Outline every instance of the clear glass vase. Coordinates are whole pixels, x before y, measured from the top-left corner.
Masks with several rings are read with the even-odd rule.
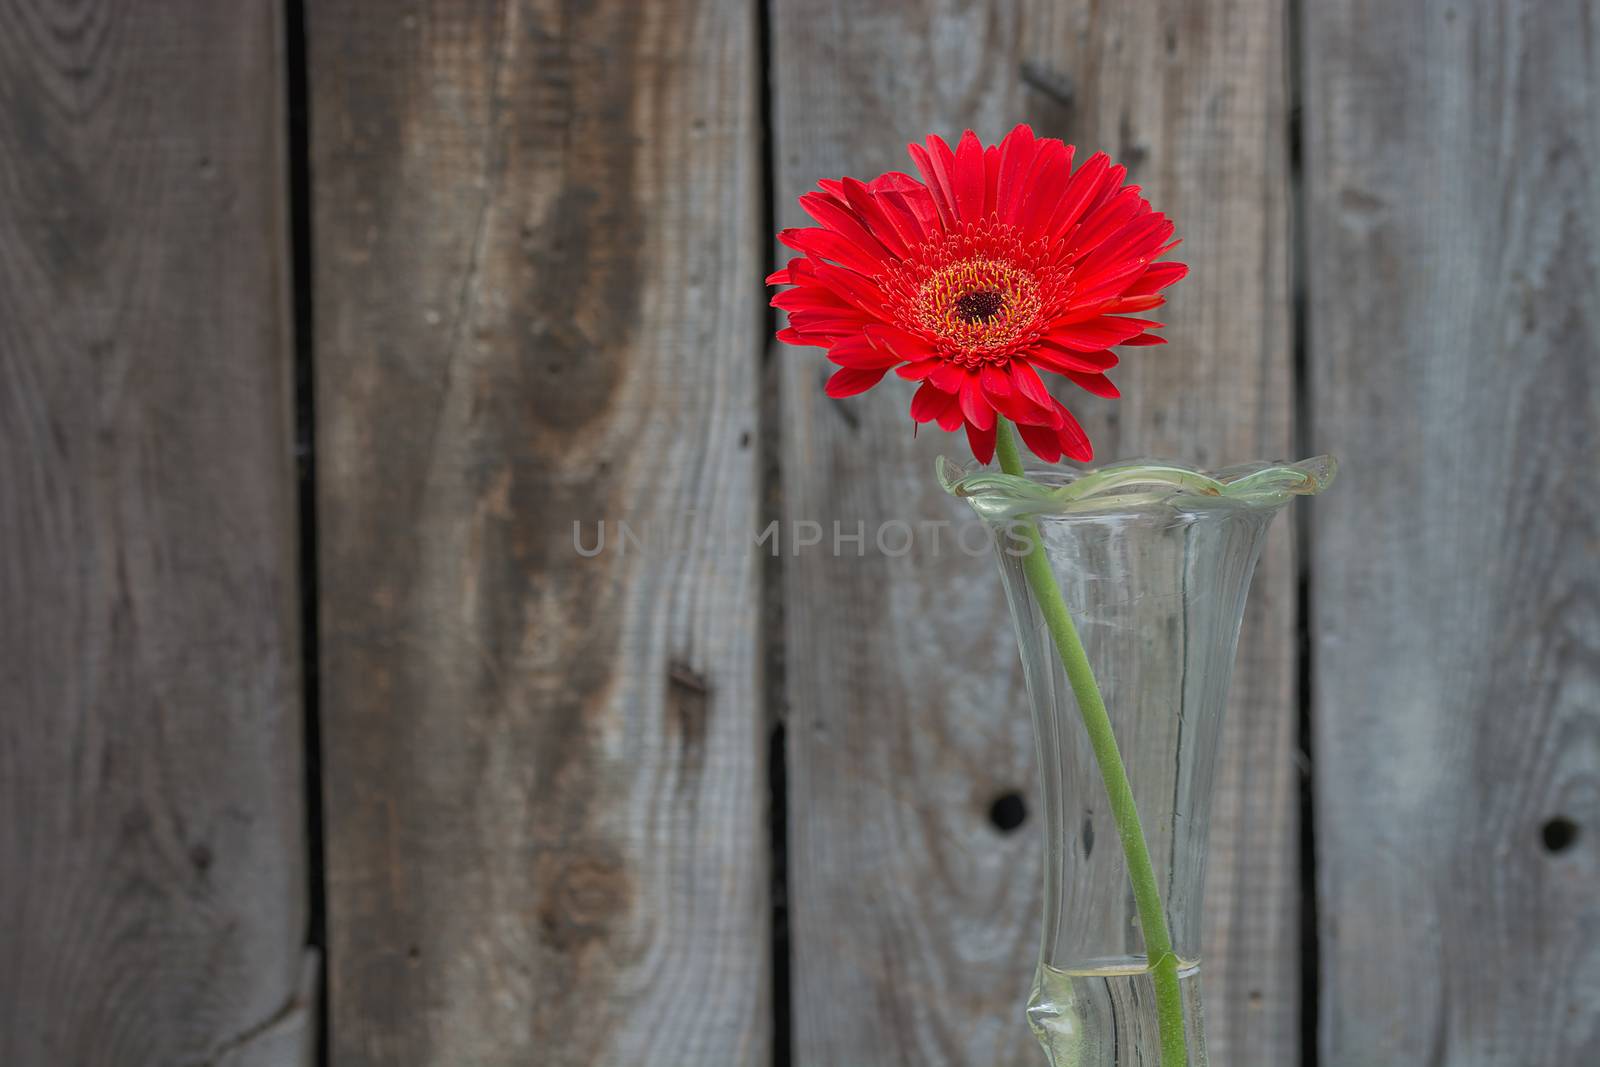
[[[1025,1015],[1055,1067],[1125,1067],[1207,1063],[1199,989],[1201,900],[1217,744],[1247,591],[1270,519],[1294,496],[1318,492],[1333,478],[1333,463],[1325,458],[1292,465],[1257,464],[1209,474],[1169,463],[1137,462],[1082,473],[1058,468],[1028,472],[1027,479],[940,465],[945,488],[969,502],[991,531],[1020,647],[1038,747],[1045,840],[1043,931],[1036,980]],[[1182,1005],[1183,1051],[1163,1061],[1156,980],[1130,872],[1127,818],[1114,818],[1104,772],[1041,603],[1039,583],[1053,576],[1091,667],[1131,790],[1177,969],[1165,997]],[[1048,575],[1027,575],[1023,557],[1036,543],[1049,561]]]

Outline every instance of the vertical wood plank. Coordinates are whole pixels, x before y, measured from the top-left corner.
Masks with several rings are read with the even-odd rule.
[[[1344,459],[1344,484],[1315,506],[1313,589],[1322,1063],[1335,1067],[1388,1063],[1539,1067],[1600,1060],[1600,922],[1594,910],[1600,843],[1600,401],[1597,243],[1600,239],[1600,27],[1593,4],[1578,2],[1364,4],[1344,1],[1306,5],[1305,40],[1312,406],[1317,444]]]
[[[902,146],[934,130],[952,136],[969,124],[991,142],[1017,121],[1125,160],[1160,208],[1176,216],[1194,274],[1174,291],[1167,348],[1132,353],[1117,377],[1127,398],[1115,404],[1070,395],[1105,459],[1155,453],[1220,464],[1289,453],[1292,408],[1287,284],[1285,30],[1279,4],[1253,0],[1178,8],[1143,5],[938,3],[923,9],[789,1],[773,4],[779,221],[800,224],[794,198],[820,177],[909,169]],[[828,546],[788,559],[785,575],[797,1060],[801,1063],[1025,1064],[1041,1057],[1021,1018],[1037,946],[1039,863],[1035,821],[1005,837],[987,819],[992,801],[1014,788],[1033,795],[1035,771],[1016,654],[993,565],[945,545],[937,556],[926,531],[908,556],[877,552],[833,558]],[[1297,843],[1293,623],[1296,611],[1288,526],[1276,530],[1259,572],[1241,651],[1214,819],[1206,982],[1214,1061],[1279,1066],[1298,1062]],[[820,353],[785,348],[776,355],[783,394],[783,483],[788,517],[854,525],[965,519],[933,482],[932,457],[965,448],[935,431],[911,438],[907,392],[892,385],[841,403],[821,395],[828,368]]]
[[[757,559],[713,537],[752,528],[756,505],[756,376],[761,315],[755,11],[741,0],[589,4],[439,0],[404,7],[331,1],[310,7],[316,246],[317,383],[332,1046],[339,1065],[761,1064],[769,1057],[769,968]],[[618,544],[619,520],[638,532],[672,526],[682,537],[675,551]],[[603,519],[611,541],[592,559],[575,550],[574,521],[590,548]]]
[[[286,238],[280,4],[221,5],[197,0],[167,4],[7,3],[0,15],[0,904],[0,1061],[12,1067],[214,1063],[246,1054],[262,1031],[298,1010],[307,922]]]

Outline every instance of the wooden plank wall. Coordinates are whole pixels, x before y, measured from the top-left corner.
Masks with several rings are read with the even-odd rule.
[[[309,1062],[307,919],[287,242],[280,6],[187,0],[157,5],[7,4],[0,16],[0,1062],[12,1067],[184,1064],[291,1067]]]
[[[1484,0],[1380,5],[1345,2],[1307,4],[1304,31],[1311,394],[1314,442],[1345,459],[1344,486],[1316,504],[1313,562],[1315,733],[1323,1065],[1419,1063],[1483,1066],[1600,1062],[1600,849],[1600,486],[1600,260],[1600,20],[1592,3]]]
[[[313,149],[323,727],[333,1061],[353,1065],[755,1065],[770,1059],[770,954],[758,561],[707,535],[752,528],[757,513],[757,380],[763,332],[756,12],[746,0],[571,4],[443,0],[395,9],[354,0],[313,4],[309,24]],[[616,539],[591,560],[574,549],[575,520],[591,548],[598,521],[677,530],[687,543],[627,551]]]
[[[1023,1065],[1040,1057],[1020,1018],[1038,936],[1037,821],[1008,832],[990,818],[996,802],[1035,791],[1017,659],[991,565],[921,533],[911,556],[805,551],[767,562],[729,542],[775,518],[845,525],[965,519],[932,481],[931,459],[961,442],[909,431],[904,390],[829,402],[821,354],[771,346],[760,278],[776,257],[764,215],[798,222],[794,198],[819,177],[905,169],[904,142],[970,125],[992,140],[1016,121],[1117,156],[1180,227],[1194,275],[1172,294],[1168,347],[1130,354],[1118,404],[1071,396],[1104,457],[1168,453],[1210,464],[1317,448],[1342,457],[1343,481],[1309,509],[1306,553],[1281,521],[1258,574],[1241,648],[1213,833],[1205,971],[1213,1063],[1303,1067],[1306,1023],[1320,1066],[1549,1067],[1600,1060],[1600,610],[1600,317],[1600,26],[1583,0],[1215,0],[1202,4],[793,0],[418,0],[306,3],[323,780],[332,1065]],[[285,221],[283,4],[11,2],[0,10],[0,1057],[8,1067],[146,1064],[297,1067],[312,1061],[317,965],[308,951],[298,579]],[[1302,956],[1297,675],[1308,668],[1312,694],[1317,953]],[[773,938],[767,761],[771,716],[787,741],[787,940]],[[1303,350],[1293,345],[1296,266],[1304,283]],[[1305,183],[1289,173],[1297,120]]]
[[[1184,258],[1198,266],[1164,314],[1173,344],[1129,358],[1117,378],[1128,397],[1116,404],[1068,396],[1106,459],[1148,453],[1219,463],[1289,452],[1292,404],[1288,298],[1286,37],[1280,4],[1242,0],[1183,10],[1147,5],[950,3],[863,8],[817,0],[772,5],[778,221],[802,224],[794,199],[819,177],[909,169],[903,144],[935,130],[952,137],[968,124],[992,141],[1017,121],[1126,161],[1157,204],[1180,220]],[[802,554],[787,561],[785,598],[796,1063],[1020,1065],[1040,1056],[1021,1018],[1037,950],[1039,846],[1033,821],[1007,836],[988,820],[992,802],[1013,791],[1033,796],[1035,772],[1015,646],[992,565],[921,541],[910,556]],[[1282,524],[1263,560],[1242,648],[1216,813],[1206,980],[1215,1061],[1278,1067],[1299,1062],[1294,630],[1296,606],[1288,524]],[[777,352],[783,409],[782,486],[789,518],[856,522],[965,518],[932,480],[933,457],[965,446],[934,431],[912,439],[905,391],[891,386],[839,403],[820,392],[829,367],[814,351]]]

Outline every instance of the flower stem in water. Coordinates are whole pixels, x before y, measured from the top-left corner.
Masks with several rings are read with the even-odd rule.
[[[1036,525],[1028,522],[1021,531],[1028,544],[1022,563],[1026,578],[1052,637],[1073,692],[1102,776],[1127,863],[1153,981],[1161,1043],[1161,1067],[1189,1067],[1178,962],[1174,952],[1157,881],[1133,793],[1108,714],[1089,660],[1050,566]],[[998,419],[996,450],[1002,469],[1010,475],[1023,476],[1022,461],[1009,422]]]

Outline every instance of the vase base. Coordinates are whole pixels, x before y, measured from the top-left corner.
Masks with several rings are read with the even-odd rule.
[[[1153,977],[1146,957],[1129,957],[1081,962],[1069,970],[1040,965],[1027,1010],[1028,1024],[1046,1051],[1051,1067],[1160,1067],[1160,1037]],[[1203,1067],[1207,1064],[1201,1016],[1199,961],[1180,961],[1179,974],[1189,1051],[1188,1067]]]

